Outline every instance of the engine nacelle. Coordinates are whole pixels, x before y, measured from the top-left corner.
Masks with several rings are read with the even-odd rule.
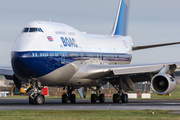
[[[156,75],[152,78],[151,83],[151,87],[154,92],[160,95],[167,95],[173,91],[175,87],[176,83],[175,79],[171,76],[168,74],[166,74],[160,73]]]

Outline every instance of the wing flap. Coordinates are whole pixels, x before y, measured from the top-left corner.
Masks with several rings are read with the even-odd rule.
[[[112,69],[115,76],[116,75],[120,75],[135,74],[144,73],[155,72],[159,71],[164,65],[165,67],[165,64],[158,64],[156,65],[141,65],[133,66],[129,65],[129,67],[119,68]]]

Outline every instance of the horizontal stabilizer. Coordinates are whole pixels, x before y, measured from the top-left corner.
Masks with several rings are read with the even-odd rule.
[[[151,45],[137,46],[133,46],[132,50],[133,48],[133,51],[138,50],[151,48],[158,47],[166,46],[171,45],[180,44],[180,42],[172,42],[174,43],[170,43],[158,44]]]

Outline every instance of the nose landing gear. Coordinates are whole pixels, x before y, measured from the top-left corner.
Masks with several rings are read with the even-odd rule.
[[[39,80],[33,79],[31,80],[29,86],[30,84],[30,88],[26,91],[31,91],[30,95],[29,96],[29,104],[35,104],[39,105],[44,104],[45,100],[45,99],[44,95],[41,94],[42,90],[41,83]]]

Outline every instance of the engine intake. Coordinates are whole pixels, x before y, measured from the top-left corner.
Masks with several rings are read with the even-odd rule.
[[[151,87],[154,92],[160,95],[166,95],[170,93],[174,90],[176,83],[175,79],[171,76],[168,74],[163,74],[161,73],[156,75],[152,78],[151,83]]]

